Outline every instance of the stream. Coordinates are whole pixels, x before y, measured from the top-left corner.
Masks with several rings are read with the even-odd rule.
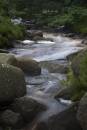
[[[18,45],[17,43],[15,46],[16,47],[8,51],[12,52],[11,53],[15,54],[16,57],[21,57],[21,56],[25,57],[29,57],[34,59],[40,63],[42,68],[42,74],[39,76],[29,77],[31,76],[25,76],[27,87],[27,95],[28,95],[36,100],[38,100],[38,102],[40,102],[46,105],[48,109],[44,112],[43,112],[35,119],[37,122],[42,121],[46,121],[49,117],[58,113],[66,109],[72,102],[61,99],[57,100],[53,98],[54,96],[62,87],[61,81],[65,79],[66,79],[66,74],[60,73],[56,71],[57,72],[50,72],[48,68],[50,67],[50,65],[54,66],[55,69],[55,64],[57,67],[57,63],[59,65],[63,65],[67,66],[67,61],[66,57],[71,54],[77,52],[83,48],[81,45],[81,40],[74,40],[70,38],[68,38],[58,34],[59,35],[44,33],[44,38],[52,39],[50,40],[41,40],[36,42],[34,41],[30,41],[26,39],[25,41],[21,41],[22,44]],[[43,66],[44,62],[46,64]],[[48,64],[49,66],[46,65]],[[33,128],[31,129],[33,130]]]

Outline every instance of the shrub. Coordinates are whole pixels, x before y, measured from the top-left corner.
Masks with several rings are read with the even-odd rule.
[[[15,25],[12,23],[11,22],[9,18],[7,17],[1,17],[0,22],[0,47],[5,47],[12,46],[11,43],[13,40],[21,39],[24,35],[24,28],[23,27],[19,25]]]

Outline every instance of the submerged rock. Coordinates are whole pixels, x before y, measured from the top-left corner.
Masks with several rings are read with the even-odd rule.
[[[81,125],[83,129],[83,130],[87,130],[87,92],[82,98],[79,104],[77,115],[77,118]]]
[[[26,87],[24,78],[24,74],[23,73],[19,68],[11,66],[12,65],[4,64],[0,64],[0,103],[12,101],[16,98],[19,97],[24,96],[26,93]]]
[[[25,58],[21,57],[19,58],[17,58],[17,67],[21,68],[24,72],[30,75],[40,75],[41,73],[41,69],[39,65],[39,63],[32,59],[24,57]]]
[[[31,98],[27,96],[26,96],[16,99],[12,106],[12,109],[16,112],[20,113],[25,121],[30,122],[35,118],[38,113],[44,110],[46,110],[46,107],[42,104]]]
[[[42,121],[36,124],[33,128],[33,130],[82,130],[79,124],[77,118],[76,120],[77,105],[75,104],[73,105],[72,105],[68,108],[62,112],[58,114],[51,117],[49,117],[49,119],[45,121]]]

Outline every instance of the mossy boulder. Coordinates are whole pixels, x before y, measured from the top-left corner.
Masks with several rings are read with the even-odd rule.
[[[17,60],[16,60],[15,56],[9,53],[9,54],[4,53],[0,53],[0,63],[5,64],[16,65]]]
[[[40,75],[41,73],[41,69],[39,65],[39,63],[32,59],[24,57],[19,57],[21,58],[17,58],[17,67],[21,68],[24,72],[32,76],[35,75]]]
[[[79,76],[80,74],[81,67],[84,63],[84,66],[86,61],[87,55],[87,49],[86,49],[82,51],[75,56],[74,57],[72,60],[72,62],[71,66],[73,71],[76,76]],[[84,71],[84,70],[83,69],[83,71]]]
[[[87,90],[87,49],[84,49],[84,50],[77,54],[72,60],[71,67],[68,74],[68,81],[67,79],[68,83],[68,86],[72,87],[70,88],[73,89],[73,93],[72,100],[80,100],[81,98]]]
[[[76,56],[73,60],[71,65],[73,72],[73,73],[75,77],[76,78],[77,78],[80,84],[80,86],[86,87],[84,88],[87,89],[86,85],[87,87],[87,49],[86,49],[84,50]]]
[[[23,96],[26,94],[26,87],[24,77],[24,75],[21,69],[18,68],[11,65],[5,64],[0,64],[0,103],[12,101],[16,98]]]

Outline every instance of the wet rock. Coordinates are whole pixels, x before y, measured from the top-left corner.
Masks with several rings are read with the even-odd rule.
[[[36,126],[34,126],[33,130],[82,130],[79,124],[77,119],[76,118],[77,108],[77,104],[73,104],[75,105],[72,105],[68,108],[62,112],[58,114],[51,117],[48,117],[50,118],[44,121],[42,121],[36,124]]]
[[[12,101],[17,97],[20,97],[25,95],[26,93],[26,87],[24,78],[24,74],[23,73],[19,68],[11,66],[12,65],[4,64],[0,64],[0,103]]]
[[[47,41],[51,42],[54,42],[52,38],[47,38],[39,36],[36,36],[32,39],[35,41],[40,41],[41,40],[49,42]],[[44,42],[43,41],[43,43],[44,43]]]
[[[28,36],[31,40],[32,39],[36,37],[44,38],[43,37],[43,32],[38,30],[28,30],[27,33],[27,38]]]
[[[46,107],[42,104],[35,100],[27,96],[26,96],[16,99],[12,106],[12,109],[16,112],[20,113],[24,119],[25,121],[30,122],[35,118],[38,113],[44,110],[46,110]]]
[[[33,39],[34,41],[43,40],[44,40],[44,38],[40,36],[34,36]]]
[[[44,68],[47,68],[50,73],[67,73],[68,69],[68,65],[64,64],[60,64],[55,61],[44,61],[39,64]]]
[[[21,68],[24,72],[28,74],[33,76],[34,75],[40,75],[41,73],[41,69],[39,65],[39,63],[32,59],[24,57],[25,58],[21,57],[19,58],[17,58],[17,67]]]
[[[44,36],[44,40],[54,42],[54,39],[52,38],[45,38]]]
[[[15,57],[13,56],[15,55],[3,53],[0,53],[0,63],[5,64],[16,65],[16,61],[17,62]]]
[[[72,61],[75,57],[76,56],[80,53],[81,53],[81,50],[77,52],[71,54],[66,57],[68,61]]]
[[[73,94],[73,91],[71,87],[67,87],[63,88],[59,91],[58,92],[55,96],[56,99],[62,98],[68,100],[70,100]]]
[[[18,113],[16,113],[10,110],[8,110],[4,111],[1,115],[1,119],[0,117],[1,120],[1,123],[6,126],[14,127],[18,127],[17,128],[23,125],[23,121],[21,115]]]
[[[68,33],[64,36],[68,37],[73,38],[75,37],[75,34],[73,33]]]
[[[77,115],[77,118],[83,129],[83,130],[87,130],[87,92],[82,98],[79,104]]]
[[[87,45],[87,39],[84,39],[82,42],[82,44]]]

